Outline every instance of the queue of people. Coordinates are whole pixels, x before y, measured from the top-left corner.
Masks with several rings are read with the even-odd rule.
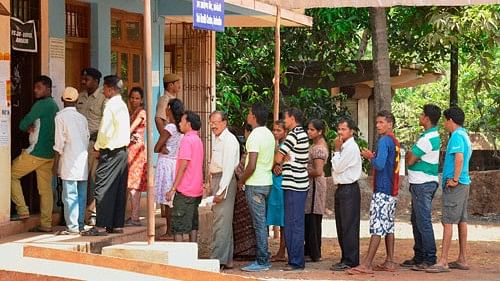
[[[356,123],[350,118],[339,119],[331,154],[325,136],[328,125],[322,120],[314,119],[305,123],[302,111],[297,108],[285,108],[282,120],[275,121],[271,130],[267,128],[269,111],[263,103],[255,103],[248,109],[246,142],[243,147],[228,127],[228,118],[224,112],[214,110],[208,118],[213,137],[212,152],[207,171],[210,179],[205,187],[203,167],[205,151],[199,134],[202,124],[199,115],[186,109],[178,96],[180,92],[180,76],[168,73],[164,78],[165,93],[157,102],[155,124],[160,136],[153,150],[158,156],[155,179],[155,198],[166,220],[168,230],[158,239],[197,242],[199,224],[198,210],[205,188],[212,199],[213,225],[211,257],[220,261],[221,269],[232,269],[237,256],[252,257],[256,259],[240,269],[253,272],[269,270],[275,261],[287,261],[286,271],[304,270],[307,262],[322,261],[322,219],[326,209],[327,183],[323,170],[330,158],[333,181],[336,186],[334,205],[337,235],[341,253],[340,260],[331,266],[331,270],[344,271],[353,275],[395,270],[399,266],[394,257],[396,207],[398,200],[400,161],[406,161],[412,198],[412,224],[415,242],[414,256],[400,264],[414,270],[436,273],[448,271],[452,268],[465,270],[469,268],[466,257],[467,207],[470,181],[468,166],[471,154],[471,143],[463,125],[465,118],[462,109],[453,107],[444,111],[444,126],[451,136],[447,146],[442,177],[443,199],[442,221],[444,228],[442,254],[438,260],[431,220],[432,201],[438,186],[439,153],[441,142],[437,128],[442,109],[432,104],[425,105],[419,120],[424,131],[404,159],[400,159],[400,144],[394,133],[396,119],[390,111],[379,111],[376,116],[376,128],[379,136],[374,151],[359,148],[355,139]],[[30,147],[13,161],[11,194],[17,213],[12,220],[24,220],[30,217],[21,189],[20,178],[36,170],[41,209],[41,224],[33,231],[52,232],[52,175],[62,178],[64,211],[67,228],[57,234],[70,235],[99,236],[123,232],[123,226],[139,226],[140,195],[146,188],[147,161],[144,134],[146,126],[146,112],[143,106],[144,94],[141,88],[133,87],[128,94],[128,105],[122,99],[123,80],[113,74],[105,77],[100,88],[101,73],[94,68],[82,69],[82,93],[69,86],[62,94],[63,109],[59,111],[51,96],[52,82],[46,75],[35,79],[34,94],[37,100],[30,111],[21,121],[20,129],[30,133]],[[370,243],[366,255],[361,260],[359,246],[361,193],[358,182],[362,173],[362,156],[372,164],[373,190],[370,207]],[[457,224],[460,238],[460,252],[457,261],[447,262],[453,224]],[[270,225],[280,238],[280,248],[274,257],[269,253],[268,240]],[[382,264],[374,265],[373,261],[382,237],[386,240],[386,258]],[[125,215],[127,200],[131,203],[130,216]]]

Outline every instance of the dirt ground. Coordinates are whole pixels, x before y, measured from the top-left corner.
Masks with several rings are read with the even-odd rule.
[[[468,254],[471,270],[466,271],[456,270],[446,273],[435,274],[422,272],[417,272],[404,268],[400,268],[395,272],[377,272],[367,275],[358,275],[354,276],[348,275],[344,272],[334,272],[328,269],[334,262],[338,262],[340,257],[340,249],[338,245],[337,239],[323,239],[322,246],[322,250],[323,256],[322,261],[315,263],[306,263],[306,269],[302,272],[285,272],[280,269],[287,265],[283,262],[273,263],[272,269],[266,272],[252,273],[243,272],[239,268],[248,263],[247,261],[239,261],[235,262],[235,269],[229,270],[225,270],[225,273],[261,278],[284,279],[319,280],[378,280],[389,281],[393,280],[404,281],[414,280],[437,281],[453,280],[482,281],[500,281],[500,242],[470,242],[468,245]],[[395,251],[395,258],[398,263],[412,257],[413,251],[413,240],[401,240],[396,240]],[[385,257],[385,246],[381,242],[374,264],[378,264],[383,262]],[[458,254],[458,241],[453,241],[450,252],[450,261],[454,261]],[[361,256],[363,257],[366,252],[368,247],[369,239],[361,239]],[[278,250],[278,240],[272,239],[270,242],[270,249],[273,254]],[[440,253],[440,246],[441,240],[438,241],[438,257]]]

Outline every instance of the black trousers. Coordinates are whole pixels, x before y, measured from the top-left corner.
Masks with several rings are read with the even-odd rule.
[[[314,261],[318,261],[321,257],[321,251],[322,221],[322,215],[318,214],[305,214],[305,234],[304,255],[309,257]]]
[[[110,228],[122,228],[124,225],[126,202],[126,193],[128,174],[128,152],[126,147],[122,147],[113,150],[105,149],[100,150],[99,162],[96,170],[95,185],[96,215],[96,226]]]
[[[352,267],[359,265],[359,242],[360,220],[360,191],[358,183],[356,182],[351,184],[339,184],[335,194],[335,216],[338,239],[342,254],[341,262]]]

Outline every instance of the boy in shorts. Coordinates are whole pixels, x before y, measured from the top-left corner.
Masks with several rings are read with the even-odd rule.
[[[370,231],[371,237],[367,255],[364,260],[359,266],[350,269],[346,272],[351,275],[360,274],[372,274],[373,270],[384,271],[394,271],[396,266],[394,259],[394,247],[395,213],[397,201],[399,178],[400,146],[398,141],[393,134],[393,128],[395,124],[395,118],[389,111],[383,110],[378,113],[376,119],[376,126],[379,136],[376,153],[365,149],[360,153],[364,158],[369,159],[373,167],[374,188],[370,208]],[[385,262],[373,268],[372,263],[378,248],[382,236],[385,236],[386,254],[386,258]]]

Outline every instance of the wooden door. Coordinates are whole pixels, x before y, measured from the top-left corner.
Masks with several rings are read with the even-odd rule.
[[[40,67],[41,63],[40,48],[37,53],[32,53],[15,51],[11,49],[11,99],[12,103],[11,116],[11,134],[12,138],[11,145],[11,156],[13,160],[20,154],[23,148],[27,148],[29,144],[28,139],[28,134],[19,130],[19,124],[21,120],[29,111],[35,100],[33,93],[33,80],[40,75],[41,71]],[[40,41],[40,1],[32,0],[11,0],[11,15],[23,21],[35,20],[36,24],[38,42],[38,46],[41,46]],[[34,172],[22,178],[21,182],[25,199],[31,213],[35,213],[39,212],[39,197],[36,185],[36,178]],[[15,208],[10,209],[15,211]]]

